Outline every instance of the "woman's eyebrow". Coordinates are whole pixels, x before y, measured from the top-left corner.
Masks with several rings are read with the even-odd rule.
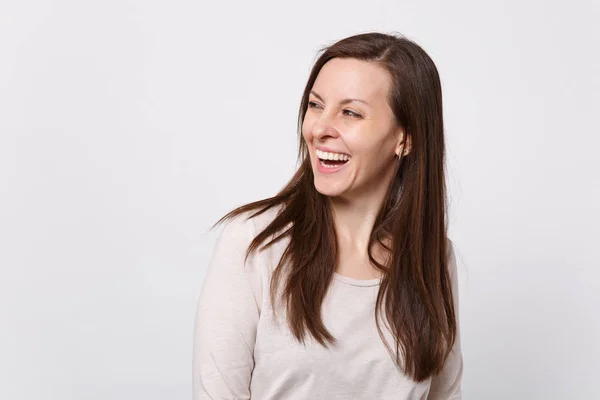
[[[340,101],[340,104],[346,104],[352,102],[359,102],[369,105],[369,103],[361,99],[352,98],[348,98]],[[324,102],[323,98],[316,92],[313,90],[311,90],[310,93],[312,94],[320,100]]]

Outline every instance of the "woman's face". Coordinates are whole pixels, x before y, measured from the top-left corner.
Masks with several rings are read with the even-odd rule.
[[[308,147],[314,176],[315,187],[321,193],[328,196],[338,196],[372,192],[387,186],[392,178],[396,154],[403,150],[402,140],[403,131],[396,123],[393,113],[388,103],[388,92],[391,85],[389,73],[380,66],[373,63],[347,58],[334,58],[326,63],[319,72],[310,94],[308,108],[302,124],[302,135]],[[340,154],[334,157],[348,160],[335,162],[336,167],[328,167],[319,159],[332,154],[321,154],[320,150]]]

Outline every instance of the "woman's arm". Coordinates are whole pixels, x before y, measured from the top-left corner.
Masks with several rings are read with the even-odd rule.
[[[449,254],[448,259],[448,264],[450,272],[457,325],[457,334],[455,343],[452,352],[448,357],[441,373],[432,378],[428,400],[462,400],[462,394],[461,383],[463,371],[463,362],[460,337],[459,314],[458,288],[457,265],[453,242],[448,238],[449,243],[448,250]]]
[[[193,353],[193,399],[233,400],[250,399],[250,381],[254,365],[253,355],[257,324],[259,317],[260,293],[260,281],[253,253],[244,264],[245,252],[254,235],[253,220],[245,221],[245,215],[227,221],[223,230],[218,238],[209,263],[198,302],[195,323]]]

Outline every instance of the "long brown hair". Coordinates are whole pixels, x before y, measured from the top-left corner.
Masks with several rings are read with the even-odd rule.
[[[247,212],[253,213],[249,218],[259,215],[273,207],[281,208],[275,218],[251,242],[246,252],[246,257],[260,247],[265,248],[286,237],[291,239],[271,277],[271,301],[274,309],[279,299],[286,306],[288,325],[295,338],[303,344],[308,334],[324,347],[336,340],[324,325],[321,315],[321,307],[334,273],[338,250],[331,207],[326,197],[316,190],[307,146],[301,134],[310,91],[323,65],[335,57],[360,59],[382,65],[390,73],[392,85],[388,100],[397,121],[411,141],[410,153],[397,163],[396,171],[371,233],[368,254],[373,265],[383,273],[376,304],[377,328],[383,340],[381,319],[394,337],[394,351],[384,340],[397,366],[415,381],[420,382],[440,372],[454,344],[457,330],[448,261],[445,171],[445,148],[443,124],[441,83],[435,64],[419,45],[401,35],[372,32],[351,36],[319,50],[320,55],[310,73],[300,104],[298,122],[299,145],[298,158],[299,167],[290,181],[277,195],[241,206],[224,215],[213,227],[226,220]],[[374,259],[370,246],[376,242],[388,250],[391,256],[384,265]],[[383,242],[382,238],[389,238],[390,247]]]

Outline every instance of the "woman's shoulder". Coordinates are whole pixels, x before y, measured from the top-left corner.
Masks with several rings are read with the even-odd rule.
[[[264,242],[259,244],[253,251],[249,251],[252,243],[260,232],[276,215],[275,210],[267,210],[266,212],[252,217],[257,211],[246,211],[235,214],[223,220],[221,226],[206,273],[207,291],[216,288],[226,294],[230,287],[223,287],[222,283],[226,282],[239,288],[250,288],[253,296],[258,305],[262,304],[263,294],[268,289],[269,279],[272,272],[273,260],[278,254],[279,248],[261,249]]]
[[[256,233],[259,233],[266,229],[269,224],[274,220],[283,209],[283,205],[276,205],[269,208],[263,212],[251,218],[253,225],[255,229]],[[251,214],[257,213],[254,210]]]
[[[223,224],[223,229],[219,236],[219,241],[224,241],[229,242],[229,247],[235,247],[239,250],[246,250],[252,242],[276,217],[280,210],[281,206],[277,206],[267,209],[265,212],[255,215],[257,210],[245,211],[225,220]],[[276,255],[278,246],[273,246],[276,248],[266,251],[257,249],[255,253],[250,257],[257,258],[271,257]],[[270,240],[268,237],[264,242],[259,243],[259,248]],[[274,236],[271,233],[270,237]]]
[[[446,253],[448,259],[450,264],[451,264],[451,268],[456,269],[456,246],[454,242],[448,237],[445,239],[447,240]]]
[[[224,227],[223,231],[228,235],[233,235],[237,237],[244,236],[248,237],[253,235],[255,236],[264,230],[276,217],[281,207],[279,205],[268,209],[262,213],[255,215],[257,210],[245,211],[238,214],[225,220],[223,225]]]

